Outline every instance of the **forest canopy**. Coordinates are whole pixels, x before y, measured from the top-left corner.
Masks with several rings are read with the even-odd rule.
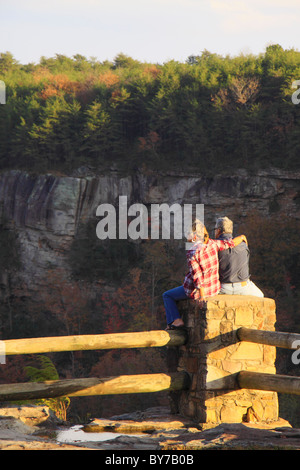
[[[275,44],[267,47],[264,53],[257,55],[222,56],[205,50],[200,55],[190,56],[184,64],[172,60],[163,64],[142,63],[122,53],[118,54],[113,61],[98,62],[94,57],[89,59],[79,54],[69,57],[58,54],[51,58],[42,57],[39,63],[20,64],[9,52],[0,53],[0,78],[6,85],[6,105],[0,105],[0,169],[15,168],[37,171],[59,171],[67,173],[84,165],[103,170],[115,167],[128,170],[142,166],[150,168],[174,168],[183,166],[204,171],[224,170],[227,166],[254,169],[273,166],[292,169],[299,168],[300,134],[300,105],[292,103],[293,83],[300,79],[300,52],[293,49],[286,50]]]

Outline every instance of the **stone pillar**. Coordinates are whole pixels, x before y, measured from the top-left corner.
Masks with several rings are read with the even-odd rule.
[[[210,299],[207,303],[207,310],[201,310],[196,302],[190,301],[180,302],[179,308],[189,331],[189,339],[187,344],[179,348],[178,359],[178,370],[186,370],[191,376],[191,389],[173,395],[173,410],[184,416],[192,418],[204,428],[224,423],[239,423],[245,421],[265,422],[278,420],[278,406],[277,393],[255,390],[237,389],[236,375],[239,371],[244,370],[276,374],[275,363],[276,347],[246,342],[239,342],[235,331],[240,327],[273,331],[276,319],[275,310],[275,303],[272,299],[249,296],[220,295]]]

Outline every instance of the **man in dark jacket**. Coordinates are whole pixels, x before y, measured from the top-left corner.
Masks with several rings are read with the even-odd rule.
[[[250,280],[249,267],[249,262],[250,252],[247,243],[243,242],[241,244],[233,248],[227,249],[219,253],[219,277],[221,285],[220,294],[251,295],[259,297],[264,297],[263,292]],[[221,240],[229,240],[233,238],[233,222],[227,217],[222,217],[217,219],[214,230],[215,230],[215,238]]]

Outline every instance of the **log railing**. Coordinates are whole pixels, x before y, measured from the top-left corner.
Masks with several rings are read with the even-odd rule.
[[[84,378],[50,381],[36,383],[32,382],[26,383],[0,385],[0,401],[13,401],[70,396],[82,396],[157,392],[165,390],[174,391],[183,390],[189,388],[189,374],[182,371],[167,374],[163,373],[153,374],[125,375],[103,378]],[[92,350],[128,348],[159,347],[173,347],[184,345],[187,340],[187,332],[183,330],[175,330],[167,331],[155,330],[155,331],[93,335],[63,336],[53,337],[31,338],[1,341],[2,353],[6,356],[12,355],[45,353],[65,351]]]
[[[240,371],[236,377],[237,386],[240,388],[270,391],[281,393],[294,394],[300,395],[300,377],[246,371]],[[240,341],[244,341],[263,344],[286,349],[296,350],[300,345],[300,334],[275,331],[257,330],[241,327],[236,331],[237,337]]]
[[[156,374],[123,375],[115,377],[109,377],[100,379],[96,378],[82,378],[40,382],[33,382],[4,385],[0,385],[0,401],[12,401],[51,398],[66,396],[70,397],[121,394],[159,392],[167,390],[172,391],[182,390],[188,388],[189,382],[189,376],[184,371],[167,374],[162,373]]]
[[[275,331],[257,330],[242,327],[236,330],[238,339],[241,341],[245,341],[278,347],[282,348],[291,349],[297,349],[300,344],[300,334],[292,333],[288,333]]]
[[[62,396],[79,396],[158,392],[164,390],[183,390],[189,388],[190,376],[186,371],[166,374],[162,373],[154,374],[125,375],[116,377],[98,378],[85,378],[51,381],[36,383],[8,384],[0,385],[0,401],[10,401],[57,397]],[[124,333],[93,335],[65,336],[21,339],[1,341],[1,346],[5,355],[31,354],[68,351],[125,348],[133,348],[175,346],[180,346],[185,344],[187,340],[187,332],[183,330],[164,331],[156,330],[146,332]],[[296,394],[300,395],[300,378],[296,377],[245,371],[241,371],[236,374],[236,388],[254,389]],[[236,330],[237,341],[246,341],[290,349],[296,349],[300,344],[300,334],[260,330],[255,330],[242,327]]]
[[[128,348],[159,347],[168,346],[179,346],[184,344],[187,339],[187,334],[185,330],[172,330],[168,331],[158,330],[152,331],[90,335],[61,336],[53,337],[30,338],[6,340],[1,342],[5,355],[16,355],[44,353],[68,351]]]
[[[239,388],[270,391],[281,393],[292,394],[300,395],[300,377],[297,377],[285,375],[270,374],[257,372],[241,371],[237,373],[236,381]]]

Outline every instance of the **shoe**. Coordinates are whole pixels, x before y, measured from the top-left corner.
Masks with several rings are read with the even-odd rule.
[[[186,325],[180,325],[178,326],[171,324],[167,326],[166,331],[171,330],[176,330],[181,329],[185,330],[188,329],[184,326]]]

